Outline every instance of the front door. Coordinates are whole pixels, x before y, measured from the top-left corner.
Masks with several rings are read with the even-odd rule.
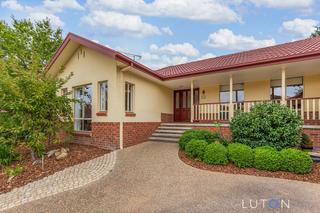
[[[177,90],[175,91],[174,92],[174,121],[177,122],[190,122],[191,114],[191,90]],[[199,100],[199,89],[194,89],[194,104],[198,104]]]

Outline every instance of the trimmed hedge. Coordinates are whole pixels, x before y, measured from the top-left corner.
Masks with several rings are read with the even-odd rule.
[[[311,171],[313,162],[312,159],[309,154],[299,150],[288,148],[290,149],[284,149],[280,152],[281,160],[282,165],[281,166],[282,170],[291,172],[299,174],[303,174],[307,173]]]
[[[205,140],[197,140],[193,139],[188,143],[187,144],[185,148],[185,151],[188,157],[192,158],[196,158],[202,160],[204,155],[205,150],[208,144]]]
[[[281,166],[281,158],[279,152],[275,149],[271,147],[266,146],[264,147],[260,147],[255,149],[254,152],[254,167],[258,169],[272,171],[276,171],[280,170]]]
[[[301,143],[302,125],[303,123],[298,114],[291,110],[286,106],[274,103],[262,103],[254,106],[251,110],[251,112],[236,112],[230,124],[233,140],[243,144],[249,145],[252,148],[264,146],[270,146],[280,150],[284,148],[299,147]]]
[[[208,164],[217,164],[224,165],[228,164],[227,150],[226,147],[221,144],[217,143],[212,143],[207,146],[205,150],[203,161]]]
[[[186,150],[185,149],[186,144],[190,142],[192,140],[204,140],[209,144],[217,141],[223,144],[227,144],[227,140],[223,138],[224,137],[220,134],[216,132],[212,132],[208,130],[198,129],[192,129],[184,132],[179,140],[179,145],[182,150]]]
[[[237,166],[241,168],[250,167],[254,166],[253,165],[254,159],[254,152],[252,148],[246,145],[237,143],[233,143],[228,146],[228,154],[230,161],[234,163]]]

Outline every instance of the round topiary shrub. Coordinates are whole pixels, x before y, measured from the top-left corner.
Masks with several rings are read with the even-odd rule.
[[[312,149],[313,147],[313,143],[311,139],[310,140],[310,136],[304,133],[302,133],[302,137],[301,148],[306,149]]]
[[[249,145],[251,147],[270,146],[280,150],[284,148],[296,147],[300,145],[301,141],[302,127],[303,122],[298,114],[290,109],[286,106],[274,103],[264,103],[255,105],[251,110],[251,112],[236,112],[230,124],[233,140],[243,144]]]
[[[219,143],[214,143],[210,144],[206,147],[203,159],[204,162],[208,164],[219,164],[224,165],[228,164],[227,150],[226,147]]]
[[[280,155],[282,160],[282,164],[281,166],[282,170],[291,172],[299,174],[303,174],[308,173],[311,171],[313,162],[312,159],[309,154],[302,151],[290,148],[289,149],[285,149],[281,150]]]
[[[228,145],[228,154],[230,161],[234,163],[237,166],[241,168],[250,167],[254,166],[253,165],[254,157],[254,152],[252,148],[246,145],[237,143],[233,143],[233,144]]]
[[[202,160],[204,155],[205,149],[207,147],[208,143],[204,140],[197,140],[193,139],[188,143],[187,144],[185,148],[185,151],[188,157],[193,158],[197,158],[201,160]]]
[[[179,145],[182,150],[186,150],[185,149],[186,144],[195,139],[196,140],[204,140],[209,143],[212,143],[216,141],[222,142],[227,141],[218,133],[214,133],[208,130],[196,129],[192,129],[184,132],[179,140]]]
[[[258,169],[272,171],[276,171],[280,170],[281,166],[281,157],[279,152],[275,149],[271,147],[265,146],[267,147],[259,147],[254,150],[254,167]]]

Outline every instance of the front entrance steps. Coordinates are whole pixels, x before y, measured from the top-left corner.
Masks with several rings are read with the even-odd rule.
[[[182,134],[187,130],[192,129],[192,126],[189,124],[191,123],[161,123],[161,124],[158,128],[152,135],[149,139],[150,141],[165,142],[177,143],[179,140]]]

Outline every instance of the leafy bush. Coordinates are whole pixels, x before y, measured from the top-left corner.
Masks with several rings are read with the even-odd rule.
[[[282,164],[281,166],[282,170],[292,172],[299,174],[303,174],[307,173],[311,171],[313,161],[309,154],[302,151],[290,148],[289,149],[285,149],[281,150],[280,155],[282,160]]]
[[[298,114],[283,105],[271,103],[256,104],[251,110],[251,112],[236,112],[230,124],[233,140],[243,144],[249,145],[251,147],[270,146],[280,150],[284,148],[296,147],[301,144],[302,121]]]
[[[254,153],[251,147],[250,147],[246,145],[237,143],[233,143],[233,144],[228,145],[228,154],[230,161],[234,163],[237,166],[241,168],[248,167],[252,167],[253,165],[254,157]]]
[[[271,147],[259,147],[254,150],[254,164],[255,168],[265,170],[272,171],[276,171],[280,170],[281,166],[281,158],[279,152],[275,149]]]
[[[1,143],[0,144],[0,166],[6,166],[10,165],[15,158],[17,154],[16,154],[14,149],[13,146],[7,144]]]
[[[188,143],[187,144],[185,148],[186,153],[188,157],[193,158],[197,158],[202,160],[204,155],[205,149],[207,147],[208,143],[204,140],[197,140],[193,139]]]
[[[306,149],[312,149],[313,147],[313,143],[310,138],[309,135],[308,135],[304,133],[302,133],[302,139],[301,148]]]
[[[226,144],[228,143],[226,139],[224,139],[222,135],[220,133],[216,132],[214,132],[214,133],[208,130],[198,129],[190,129],[192,130],[188,130],[183,133],[179,141],[179,145],[182,150],[186,150],[185,149],[186,144],[195,139],[196,140],[204,140],[208,143],[218,142],[222,144]]]
[[[203,159],[205,163],[210,164],[219,164],[226,165],[228,162],[227,151],[226,147],[221,144],[217,143],[212,143],[207,146],[205,150],[204,157]]]
[[[7,167],[6,167],[4,171],[5,171],[5,174],[10,177],[15,177],[20,175],[23,171],[23,167],[21,165],[17,165],[15,168]]]

